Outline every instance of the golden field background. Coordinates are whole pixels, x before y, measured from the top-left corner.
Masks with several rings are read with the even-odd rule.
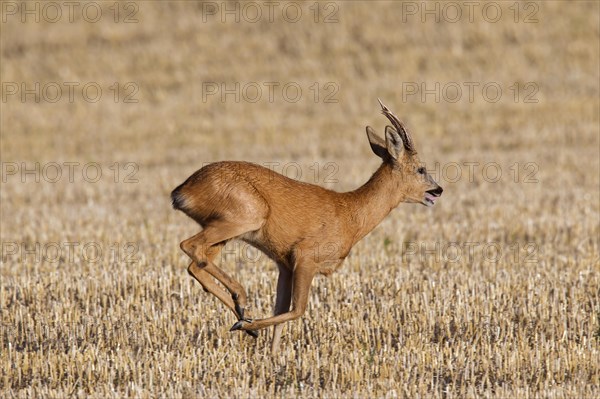
[[[93,24],[76,11],[72,23],[63,4],[63,17],[55,23],[50,9],[37,21],[14,10],[12,2],[2,2],[1,45],[1,269],[0,392],[3,397],[493,397],[600,397],[600,291],[599,6],[597,2],[517,2],[494,2],[503,15],[494,23],[476,7],[471,23],[462,1],[462,17],[454,23],[446,3],[439,3],[440,22],[420,14],[424,3],[375,1],[280,3],[271,22],[261,1],[262,18],[252,23],[253,14],[211,16],[212,7],[234,9],[237,3],[141,2],[120,3],[100,2],[103,17]],[[235,321],[232,314],[187,275],[188,262],[178,243],[199,230],[192,221],[170,207],[169,191],[206,162],[229,159],[246,160],[274,166],[275,170],[340,191],[352,189],[365,182],[378,165],[363,132],[368,123],[381,133],[387,121],[379,112],[378,96],[410,126],[420,156],[446,191],[434,208],[403,204],[354,249],[342,268],[329,278],[315,279],[306,316],[285,326],[281,356],[270,357],[270,331],[261,331],[258,340],[227,330]],[[266,258],[239,243],[229,243],[220,263],[248,289],[252,318],[270,315],[277,268]],[[265,88],[259,101],[205,95],[205,85],[236,84]],[[412,84],[434,88],[437,81],[441,87],[453,82],[464,89],[459,101],[405,93]],[[277,89],[269,102],[266,83],[301,87],[303,97],[292,103]],[[9,94],[16,87],[34,88],[36,82],[49,90],[37,102],[33,95]],[[487,102],[480,89],[491,81],[503,90],[498,102]],[[93,82],[104,90],[98,102],[86,101],[80,89]],[[281,16],[284,6],[301,8],[302,18],[293,24]],[[472,102],[468,98],[465,82],[478,83]],[[61,99],[53,99],[52,81],[64,89]],[[65,82],[79,83],[70,102]],[[521,89],[515,102],[514,83]]]

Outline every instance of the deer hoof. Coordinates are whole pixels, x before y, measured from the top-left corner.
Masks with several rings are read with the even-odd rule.
[[[235,310],[238,315],[239,320],[243,320],[244,318],[245,309],[241,307],[240,306],[238,303],[235,303]]]
[[[239,320],[230,328],[230,332],[242,329],[243,324],[243,320]]]
[[[245,318],[245,319],[238,320],[230,329],[230,331],[243,330],[247,332],[249,332],[252,330],[246,330],[242,327],[244,327],[244,323],[251,323],[252,321],[252,319]]]
[[[257,331],[255,330],[245,330],[246,333],[256,339],[257,337],[258,339],[258,335],[259,335]]]

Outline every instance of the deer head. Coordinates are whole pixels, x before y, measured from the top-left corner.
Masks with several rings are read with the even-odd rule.
[[[398,182],[398,189],[402,191],[402,202],[420,203],[426,206],[432,206],[443,190],[430,175],[419,159],[410,134],[404,124],[379,100],[383,113],[394,126],[385,126],[385,139],[381,138],[369,125],[366,129],[371,148],[375,154],[381,158],[383,162],[391,166],[394,176]]]

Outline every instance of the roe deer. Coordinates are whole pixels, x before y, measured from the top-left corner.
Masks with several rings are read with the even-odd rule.
[[[377,135],[371,127],[365,128],[372,151],[382,159],[382,164],[365,184],[354,191],[341,193],[291,179],[264,167],[252,163],[227,161],[212,163],[198,170],[171,193],[173,208],[182,211],[201,225],[202,231],[190,238],[181,242],[180,247],[192,259],[187,271],[202,285],[204,290],[213,294],[232,310],[238,320],[230,330],[243,330],[256,337],[256,330],[275,325],[271,346],[273,354],[277,353],[284,322],[299,318],[305,312],[312,280],[317,273],[329,275],[339,267],[354,245],[377,226],[388,213],[402,202],[411,202],[431,206],[443,191],[428,173],[419,160],[410,135],[403,123],[379,100],[384,114],[394,126],[386,126],[384,139]],[[246,319],[244,312],[247,301],[247,295],[242,285],[215,265],[213,261],[227,241],[233,239],[240,239],[262,251],[277,264],[279,271],[274,316],[262,319]],[[218,285],[214,279],[220,281],[227,290]]]

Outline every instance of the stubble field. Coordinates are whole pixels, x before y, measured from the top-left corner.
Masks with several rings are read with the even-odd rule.
[[[58,1],[61,18],[43,2],[1,2],[1,179],[0,392],[1,397],[552,397],[600,397],[600,279],[599,4],[595,2],[495,2],[487,8],[456,2],[461,18],[444,2],[431,2],[429,15],[421,2],[283,2],[272,10],[261,2],[86,2],[73,9]],[[341,269],[329,278],[316,277],[305,316],[285,326],[280,356],[270,357],[270,330],[262,330],[257,341],[242,333],[227,332],[236,319],[187,274],[188,258],[179,250],[179,242],[199,231],[193,221],[171,208],[169,192],[204,163],[229,159],[253,161],[292,177],[340,191],[352,190],[365,182],[380,163],[370,150],[364,130],[368,124],[381,134],[387,122],[379,111],[378,96],[409,125],[420,156],[445,192],[434,208],[404,203],[354,248]],[[241,243],[231,242],[218,262],[247,288],[253,318],[271,315],[277,268],[265,256]]]

